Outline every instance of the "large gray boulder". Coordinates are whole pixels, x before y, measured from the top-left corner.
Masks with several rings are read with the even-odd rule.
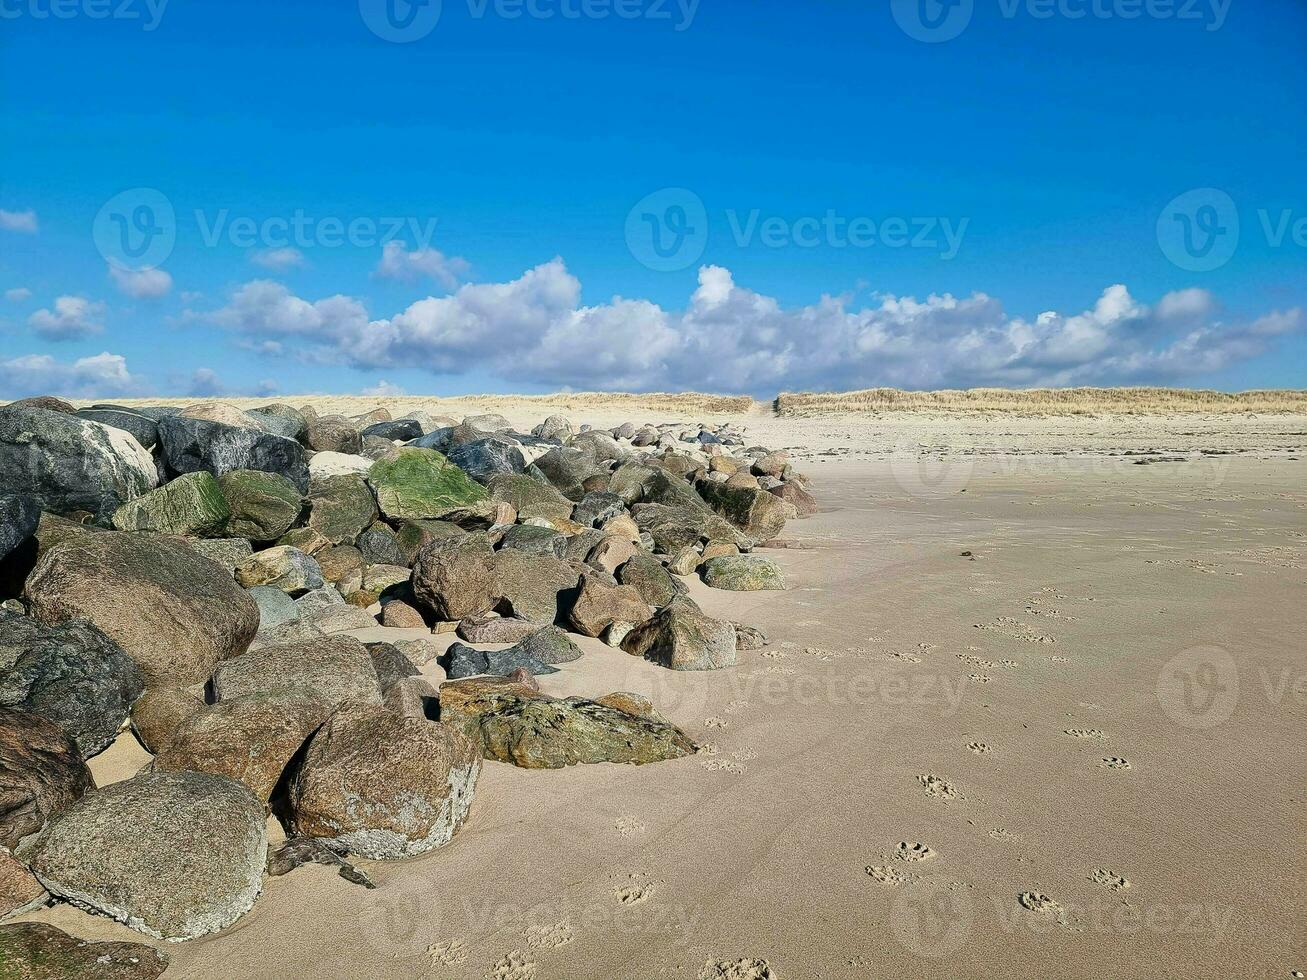
[[[621,646],[625,651],[673,670],[711,670],[734,666],[736,662],[736,632],[732,623],[707,617],[691,600],[682,597],[674,600],[648,621],[638,626],[623,639]]]
[[[107,525],[118,507],[158,486],[158,473],[152,456],[129,433],[64,413],[12,406],[0,409],[0,490],[36,497],[43,509],[62,515],[86,510],[102,525]]]
[[[299,517],[302,502],[299,490],[289,479],[274,473],[248,470],[237,470],[223,474],[217,481],[230,510],[226,533],[253,541],[275,541],[288,531]]]
[[[122,408],[98,407],[78,410],[75,414],[81,418],[128,432],[147,451],[153,450],[158,443],[158,432],[156,422],[148,416],[135,411]]]
[[[309,698],[328,706],[329,710],[348,701],[376,704],[380,703],[379,683],[373,661],[363,643],[352,636],[335,635],[317,637],[260,648],[226,661],[219,665],[212,678],[212,687],[216,700],[220,703],[251,697],[279,694]]]
[[[32,869],[48,891],[93,912],[104,914],[156,939],[187,940],[215,932],[232,924],[252,907],[260,891],[267,853],[264,805],[246,786],[221,776],[195,772],[147,772],[83,797],[51,828],[33,859]]]
[[[202,556],[177,539],[145,533],[104,532],[71,537],[47,551],[27,580],[26,594],[32,618],[50,625],[86,618],[121,646],[138,663],[148,686],[185,686],[206,681],[217,663],[245,652],[258,629],[259,615],[256,604],[223,567]]]
[[[354,474],[340,474],[313,480],[307,499],[309,510],[308,525],[334,544],[353,544],[360,534],[378,518],[376,498],[362,475]]]
[[[205,471],[217,476],[237,470],[253,470],[276,473],[288,479],[303,493],[308,489],[309,475],[305,452],[299,442],[252,428],[243,428],[209,420],[185,417],[169,417],[159,420],[160,453],[171,472],[178,474]]]
[[[467,816],[481,764],[478,747],[454,727],[398,714],[381,707],[349,706],[336,713],[311,739],[288,791],[293,827],[298,834],[319,839],[337,851],[375,859],[403,858],[420,854],[448,843]]]
[[[518,446],[506,440],[492,437],[474,441],[450,449],[446,457],[479,484],[487,484],[496,476],[507,474],[521,474],[525,468],[527,461]]]
[[[92,624],[77,621],[51,626],[0,610],[0,706],[39,715],[59,725],[74,739],[82,756],[89,757],[109,747],[145,686],[140,669],[121,647]]]
[[[94,780],[74,742],[60,726],[38,715],[0,707],[0,846],[25,859],[34,847],[44,829],[86,793],[95,788]]]

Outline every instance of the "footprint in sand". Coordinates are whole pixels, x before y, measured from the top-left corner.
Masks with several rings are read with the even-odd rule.
[[[748,707],[750,702],[746,700],[734,700],[729,702],[724,706],[724,710],[728,713],[733,713]]]
[[[907,882],[909,876],[892,867],[886,866],[867,866],[865,870],[866,874],[879,883],[893,885],[901,885]]]
[[[515,950],[502,956],[485,976],[485,980],[535,980],[538,976],[538,969],[536,963],[529,961],[519,950]]]
[[[528,946],[533,949],[540,950],[555,949],[566,945],[572,942],[574,938],[574,932],[569,922],[561,922],[555,924],[528,927],[524,933]]]
[[[1066,911],[1061,904],[1038,891],[1025,891],[1018,896],[1018,902],[1022,907],[1035,914],[1055,921],[1062,925],[1067,925]]]
[[[992,677],[986,674],[973,673],[968,675],[969,678],[973,683],[986,684],[991,683]]]
[[[792,675],[796,673],[795,668],[788,667],[777,664],[771,664],[766,669],[767,673],[782,675]]]
[[[926,844],[921,842],[911,842],[903,841],[897,845],[894,856],[898,859],[909,862],[917,862],[927,860],[934,857],[936,852]]]
[[[970,751],[976,754],[989,754],[992,750],[991,746],[982,742],[976,741],[967,744],[966,748]]]
[[[455,939],[434,944],[429,947],[427,951],[434,965],[458,965],[466,962],[468,958],[468,949],[462,941]]]
[[[1107,768],[1117,770],[1129,770],[1133,767],[1126,759],[1118,757],[1109,757],[1102,760],[1102,765]]]
[[[646,825],[633,815],[624,815],[616,820],[615,827],[620,836],[624,838],[629,838],[646,832]]]
[[[814,657],[818,662],[827,663],[839,658],[841,654],[835,651],[821,648],[811,647],[806,647],[803,652]]]
[[[954,656],[968,666],[988,669],[996,667],[996,663],[987,659],[966,653],[961,653]]]
[[[944,778],[934,774],[922,774],[917,777],[918,782],[922,785],[927,796],[944,800],[964,799],[954,786]]]
[[[735,775],[742,775],[747,771],[747,767],[737,762],[722,760],[706,760],[700,763],[704,769],[710,772],[726,772]]]
[[[1007,637],[1030,643],[1046,644],[1056,643],[1055,637],[1039,632],[1029,625],[1012,617],[1001,616],[996,618],[991,624],[974,624],[975,628],[990,632],[994,632]]]
[[[1095,729],[1066,729],[1064,734],[1080,740],[1106,741],[1109,737],[1105,732]]]
[[[785,659],[789,657],[789,653],[776,649],[764,651],[761,655],[764,658],[777,660],[781,659]]]
[[[1019,843],[1021,839],[1019,835],[1010,832],[1003,828],[997,828],[988,832],[988,836],[995,840],[1011,843]]]
[[[620,905],[628,907],[642,904],[650,898],[654,890],[652,884],[634,884],[614,889],[614,895]]]
[[[704,728],[713,729],[726,729],[730,723],[726,720],[716,716],[712,716],[704,720]]]
[[[912,654],[900,652],[889,652],[887,656],[903,663],[912,664],[921,664],[923,659]]]
[[[1062,656],[1052,656],[1048,658],[1049,663],[1060,664],[1070,663],[1069,658]]]
[[[698,980],[779,980],[766,959],[741,959],[739,960],[710,960],[706,961],[698,976]]]
[[[1130,887],[1130,881],[1124,877],[1104,868],[1095,868],[1090,876],[1090,880],[1114,892],[1124,891]]]

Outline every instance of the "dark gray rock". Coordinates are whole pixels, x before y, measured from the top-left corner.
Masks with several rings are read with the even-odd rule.
[[[298,442],[271,433],[237,427],[207,420],[182,417],[170,417],[159,421],[160,453],[170,470],[177,474],[206,471],[218,476],[237,470],[254,470],[279,474],[289,480],[302,494],[308,490],[309,474],[304,449]]]
[[[501,542],[501,548],[521,550],[530,553],[562,558],[567,548],[567,538],[555,529],[532,525],[514,525],[505,532]]]
[[[113,741],[135,701],[144,691],[144,681],[139,668],[121,647],[100,630],[86,622],[78,621],[47,627],[31,619],[0,610],[0,706],[39,715],[61,726],[75,741],[84,758],[105,750]]]
[[[411,565],[399,543],[395,532],[387,525],[381,522],[374,522],[357,538],[357,547],[367,563],[371,565],[381,564],[403,566]]]
[[[592,492],[586,494],[577,504],[572,515],[572,521],[590,527],[600,527],[607,521],[625,511],[625,504],[621,496],[611,492]]]
[[[505,474],[521,474],[526,466],[526,460],[519,448],[511,442],[495,438],[485,438],[451,448],[447,454],[448,459],[480,484],[488,484],[494,477]]]
[[[62,515],[82,511],[92,513],[97,523],[108,526],[114,512],[123,504],[153,489],[159,483],[153,457],[125,431],[63,413],[12,406],[0,409],[0,490],[37,497],[43,509]]]
[[[590,476],[607,473],[607,468],[600,465],[592,454],[570,447],[556,447],[540,457],[533,463],[559,491],[570,500],[579,501],[584,495],[583,483]]]
[[[4,558],[30,539],[36,531],[41,517],[41,503],[36,497],[28,495],[0,494],[0,559]]]
[[[367,650],[375,668],[379,686],[383,691],[403,678],[418,676],[420,671],[405,654],[392,644],[385,642],[366,643]]]
[[[482,675],[505,676],[520,668],[533,675],[556,673],[557,669],[522,653],[518,646],[499,651],[480,651],[461,643],[453,643],[446,654],[446,670],[448,678],[453,679]]]
[[[136,411],[117,408],[78,409],[75,416],[128,432],[147,451],[153,450],[158,442],[157,424],[153,419]]]
[[[307,421],[304,415],[290,406],[276,404],[250,410],[246,413],[251,416],[266,430],[277,435],[300,442],[305,440],[307,432]]]
[[[364,438],[371,437],[376,437],[392,442],[398,440],[406,442],[423,437],[423,430],[421,424],[415,419],[398,419],[390,421],[383,421],[370,425],[363,429],[361,434]]]

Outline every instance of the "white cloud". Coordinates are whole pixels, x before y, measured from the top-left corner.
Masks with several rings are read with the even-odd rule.
[[[102,302],[94,302],[80,296],[66,295],[56,298],[53,311],[47,308],[40,309],[31,315],[28,322],[37,334],[48,340],[58,341],[79,339],[103,331],[101,319],[105,308]]]
[[[395,397],[402,396],[406,393],[404,389],[383,379],[375,384],[360,391],[360,396],[379,397]]]
[[[304,255],[299,249],[292,247],[282,247],[253,252],[250,256],[250,261],[257,265],[273,271],[282,272],[292,269],[302,267],[306,264]]]
[[[223,309],[198,316],[238,332],[243,345],[276,344],[300,357],[372,369],[420,366],[435,373],[459,373],[475,367],[509,380],[572,388],[762,392],[803,388],[834,389],[883,385],[913,388],[1148,383],[1172,383],[1265,353],[1278,337],[1305,327],[1302,309],[1273,312],[1250,323],[1222,322],[1215,299],[1202,289],[1169,293],[1150,308],[1120,284],[1107,287],[1088,310],[1070,315],[1050,310],[1031,320],[1008,315],[998,300],[980,292],[967,297],[931,294],[923,299],[880,294],[858,309],[849,296],[824,296],[812,305],[786,308],[775,299],[738,285],[727,268],[705,266],[685,309],[673,312],[646,300],[619,297],[595,306],[580,303],[581,285],[557,257],[510,282],[464,284],[448,296],[423,298],[388,319],[371,320],[361,301],[340,295],[310,303],[271,281],[240,286]]]
[[[0,390],[15,398],[46,394],[77,398],[120,396],[143,393],[143,387],[139,379],[130,373],[125,357],[105,352],[98,355],[82,358],[70,363],[59,361],[49,355],[28,355],[0,362]]]
[[[156,298],[164,296],[171,290],[173,283],[171,275],[164,270],[156,268],[147,268],[139,270],[126,270],[109,263],[108,270],[111,278],[121,292],[134,298]]]
[[[31,290],[24,287],[18,287],[6,290],[5,295],[6,300],[13,302],[22,302],[31,298],[32,294]]]
[[[427,246],[420,247],[410,252],[405,250],[403,243],[389,240],[383,247],[383,255],[375,271],[377,277],[408,282],[415,282],[423,278],[429,278],[449,288],[453,288],[470,269],[470,264],[460,257],[448,257],[438,250]]]
[[[25,211],[15,212],[0,209],[0,229],[17,232],[35,234],[38,230],[38,221],[36,212],[30,209]]]

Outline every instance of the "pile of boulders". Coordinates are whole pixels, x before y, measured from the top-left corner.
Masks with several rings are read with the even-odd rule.
[[[372,884],[347,858],[407,858],[446,844],[466,819],[483,759],[540,769],[601,762],[644,764],[693,754],[696,744],[637,693],[554,698],[536,681],[583,656],[570,632],[674,670],[720,670],[767,641],[757,629],[706,615],[681,578],[696,573],[713,589],[784,589],[780,568],[752,551],[815,504],[783,453],[750,446],[731,427],[623,425],[605,432],[552,416],[526,434],[495,414],[455,420],[418,412],[397,420],[381,409],[353,419],[275,404],[251,412],[216,403],[183,408],[74,407],[43,397],[0,410],[0,918],[62,899],[118,919],[155,938],[184,940],[225,928],[252,907],[267,873],[280,874],[307,861],[332,864],[350,881]],[[84,760],[105,749],[127,725],[153,759],[136,777],[98,789]],[[0,947],[58,946],[57,936],[0,930]],[[290,839],[270,854],[264,819],[278,817]],[[353,634],[380,626],[402,628],[389,642],[365,642]],[[452,647],[434,636],[456,632]]]

